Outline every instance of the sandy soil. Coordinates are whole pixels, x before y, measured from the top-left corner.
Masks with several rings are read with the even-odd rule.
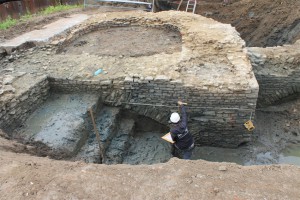
[[[186,161],[175,158],[164,164],[146,165],[133,166],[129,165],[116,165],[112,166],[91,164],[76,162],[57,161],[46,158],[34,157],[25,154],[13,153],[7,150],[14,147],[19,144],[0,138],[0,158],[1,162],[0,169],[0,199],[233,199],[237,200],[248,199],[298,199],[300,192],[297,187],[300,183],[300,168],[295,166],[282,165],[262,166],[255,166],[245,167],[229,163],[210,163],[202,160],[192,161]]]

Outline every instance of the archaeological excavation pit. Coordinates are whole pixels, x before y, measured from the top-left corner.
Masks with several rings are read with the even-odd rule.
[[[244,42],[232,27],[203,17],[179,12],[143,13],[127,12],[129,13],[109,13],[95,16],[62,35],[54,37],[48,44],[28,50],[24,59],[29,62],[14,62],[21,74],[16,74],[8,72],[6,76],[14,77],[11,85],[15,90],[3,96],[3,105],[1,127],[16,138],[20,137],[33,143],[41,143],[54,150],[53,157],[77,160],[81,159],[87,162],[98,162],[97,142],[87,109],[93,106],[96,118],[96,122],[106,150],[107,163],[129,163],[133,164],[165,162],[171,157],[169,144],[159,138],[168,131],[167,123],[170,113],[178,110],[177,103],[178,99],[188,102],[189,128],[195,139],[196,145],[203,145],[225,147],[236,147],[251,141],[251,135],[243,125],[255,109],[258,95],[258,86],[250,62],[244,49]],[[112,114],[107,121],[102,118],[108,113]],[[106,131],[102,130],[110,124],[113,126]],[[101,74],[95,74],[100,68]],[[76,96],[67,96],[69,93]]]
[[[259,88],[258,82],[267,77],[254,74],[251,64],[255,66],[260,65],[266,57],[255,54],[256,48],[245,50],[245,43],[231,26],[202,17],[178,12],[164,12],[160,13],[109,13],[97,15],[62,35],[56,37],[46,45],[29,49],[22,63],[18,61],[13,63],[18,69],[18,74],[8,72],[4,75],[13,77],[12,90],[2,97],[1,128],[14,137],[33,144],[43,144],[55,159],[83,160],[87,162],[99,163],[99,149],[88,109],[93,107],[96,122],[105,150],[106,163],[152,164],[159,162],[165,162],[171,157],[169,144],[159,138],[168,131],[167,123],[170,113],[178,109],[176,103],[179,99],[188,102],[189,128],[194,137],[197,146],[211,146],[235,148],[243,146],[253,140],[253,134],[244,128],[244,124],[255,112],[258,99],[269,93],[258,94]],[[208,154],[212,156],[211,149],[207,149]],[[99,75],[94,73],[100,69]],[[268,87],[262,83],[262,87]],[[282,98],[286,95],[282,92]]]
[[[300,1],[264,1],[234,0],[224,6],[222,0],[214,1],[200,0],[194,15],[184,11],[186,5],[181,6],[181,11],[163,11],[158,13],[134,12],[117,8],[79,9],[43,16],[34,17],[10,30],[0,32],[0,179],[1,199],[66,199],[175,199],[185,194],[185,199],[299,199],[300,136],[300,41],[295,42],[299,36],[299,11]],[[172,112],[178,112],[177,100],[186,102],[189,132],[194,136],[196,145],[191,160],[176,159],[171,153],[172,146],[161,138],[170,128],[168,122]],[[55,20],[54,28],[63,27],[65,31],[51,36],[47,41],[29,41],[22,45],[2,47],[3,41],[8,45],[10,39],[29,31],[47,33]],[[254,130],[248,130],[243,124],[249,120],[253,122]],[[98,131],[104,155],[102,160],[98,142]]]
[[[98,96],[90,94],[50,94],[48,99],[36,110],[32,114],[22,125],[9,134],[11,138],[17,139],[23,143],[35,145],[44,146],[43,152],[44,156],[48,156],[54,159],[65,159],[75,161],[81,161],[93,163],[116,164],[126,163],[127,164],[151,164],[169,161],[171,157],[170,145],[161,139],[162,134],[168,131],[166,126],[146,117],[136,114],[131,111],[103,104]],[[105,159],[100,161],[100,155],[99,144],[93,126],[93,119],[95,120],[96,127],[99,133]],[[93,118],[91,116],[89,109],[93,110]]]

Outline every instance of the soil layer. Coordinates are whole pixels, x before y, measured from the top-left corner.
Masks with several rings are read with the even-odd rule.
[[[160,29],[140,27],[131,26],[133,27],[123,27],[106,29],[93,32],[85,35],[74,41],[69,45],[61,50],[67,54],[71,54],[80,55],[86,53],[94,55],[107,56],[130,56],[134,57],[141,56],[147,56],[152,55],[163,52],[168,53],[178,52],[181,51],[181,36],[179,32],[171,31]]]
[[[234,164],[226,163],[214,163],[201,160],[193,161],[186,161],[173,158],[168,162],[163,164],[130,166],[132,165],[108,165],[87,164],[80,162],[75,162],[57,161],[44,158],[34,157],[24,154],[15,154],[6,150],[18,144],[0,138],[0,176],[1,189],[0,199],[232,199],[284,199],[295,200],[299,198],[300,194],[297,186],[300,185],[300,171],[299,167],[286,165],[258,166],[249,166],[245,167]]]

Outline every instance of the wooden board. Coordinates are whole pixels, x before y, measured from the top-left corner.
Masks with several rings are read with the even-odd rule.
[[[163,139],[167,141],[168,142],[172,143],[173,145],[174,142],[171,136],[170,132],[165,135],[161,137]]]

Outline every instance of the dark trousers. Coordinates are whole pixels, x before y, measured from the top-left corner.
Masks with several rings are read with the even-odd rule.
[[[177,157],[181,159],[190,160],[192,155],[192,153],[194,149],[194,145],[195,144],[191,145],[192,146],[186,149],[182,149],[182,150],[177,148],[176,145],[172,145],[172,155],[175,157]]]

